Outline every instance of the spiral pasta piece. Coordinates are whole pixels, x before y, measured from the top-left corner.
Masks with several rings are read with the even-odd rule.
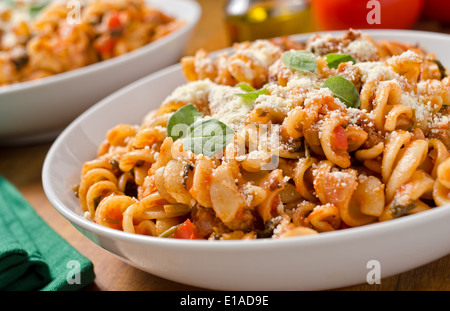
[[[449,158],[439,165],[437,172],[437,179],[434,186],[433,193],[433,197],[436,202],[438,206],[445,205],[450,203],[450,158]]]
[[[401,89],[397,82],[391,81],[380,82],[374,101],[375,105],[374,109],[373,109],[375,125],[377,130],[384,130],[385,125],[385,121],[386,109],[390,106],[394,106],[399,104],[401,99]]]
[[[404,215],[410,212],[416,207],[419,202],[423,207],[424,203],[418,200],[428,193],[432,192],[434,185],[434,180],[426,173],[420,170],[414,172],[410,179],[407,183],[403,184],[401,188],[397,191],[391,202],[386,206],[384,213],[380,216],[380,220],[382,221],[390,219]]]
[[[316,231],[320,232],[324,232],[337,230],[340,226],[340,221],[341,219],[339,209],[333,205],[328,203],[324,205],[316,206],[307,217],[306,220]]]
[[[280,214],[280,209],[281,199],[279,195],[280,191],[284,189],[285,185],[283,179],[282,171],[278,169],[271,172],[262,182],[261,186],[267,192],[265,199],[261,204],[256,207],[256,209],[260,215],[263,221],[266,222],[271,219],[276,215]]]
[[[130,197],[122,195],[114,195],[108,197],[101,201],[95,213],[94,221],[99,224],[107,227],[119,230],[124,230],[123,222],[124,214],[128,207],[136,203],[136,200]]]
[[[428,148],[428,143],[423,140],[415,140],[406,148],[404,153],[393,170],[389,180],[386,185],[386,199],[391,202],[397,189],[409,179],[424,160],[426,156]]]
[[[105,180],[109,181],[113,184],[117,184],[117,179],[115,175],[110,171],[106,169],[102,168],[96,168],[89,170],[86,174],[82,176],[82,180],[79,187],[78,191],[78,195],[80,199],[80,203],[83,210],[87,211],[88,209],[93,215],[93,209],[89,210],[87,196],[88,192],[92,186],[101,181]]]
[[[301,196],[310,201],[313,202],[317,200],[317,198],[314,193],[312,175],[308,176],[307,171],[311,172],[312,165],[318,162],[318,160],[314,158],[303,158],[298,161],[294,169],[294,172],[292,177],[294,181],[297,190],[301,195]],[[309,183],[308,181],[308,177],[310,177]]]
[[[322,127],[322,130],[320,138],[320,142],[326,158],[335,164],[343,168],[349,167],[351,163],[349,154],[347,150],[346,146],[342,147],[333,143],[333,138],[337,135],[336,131],[340,129],[343,131],[342,125],[346,125],[344,120],[338,117],[329,117],[324,120]],[[345,143],[347,139],[345,136]]]

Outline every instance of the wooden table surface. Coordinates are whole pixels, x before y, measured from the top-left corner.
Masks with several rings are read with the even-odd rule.
[[[177,283],[160,278],[139,270],[121,261],[86,238],[55,210],[45,196],[41,181],[41,171],[44,160],[52,142],[46,142],[37,144],[24,146],[6,146],[0,147],[0,174],[14,184],[45,221],[74,247],[93,262],[96,275],[95,282],[84,289],[91,291],[151,291],[155,290],[166,291],[204,290]],[[377,290],[392,291],[417,290],[422,291],[450,291],[450,255],[438,260],[408,272],[382,279],[380,284],[365,284],[336,290],[350,290],[373,291]],[[221,21],[223,0],[219,5],[218,1],[199,0],[202,6],[204,13],[185,52],[186,56],[193,54],[198,48],[202,47],[210,51],[223,48],[229,44],[223,23]]]

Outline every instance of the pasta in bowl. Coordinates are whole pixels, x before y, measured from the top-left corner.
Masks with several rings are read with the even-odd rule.
[[[448,206],[437,198],[446,198],[445,171],[448,155],[444,131],[410,126],[411,118],[405,113],[397,117],[394,130],[385,130],[395,95],[389,94],[381,129],[377,129],[373,118],[376,109],[364,107],[363,84],[395,81],[403,86],[409,84],[387,61],[411,57],[407,49],[378,61],[383,77],[370,74],[372,66],[351,51],[333,51],[351,60],[332,65],[331,50],[318,55],[319,43],[331,39],[322,33],[318,39],[307,42],[311,35],[296,36],[291,40],[262,41],[239,45],[223,54],[219,52],[210,57],[202,52],[184,59],[182,63],[137,82],[100,103],[75,121],[56,141],[45,161],[43,173],[44,189],[52,204],[81,231],[102,247],[141,269],[169,279],[197,286],[218,289],[324,289],[366,282],[366,263],[373,258],[382,262],[384,276],[399,273],[448,254]],[[385,50],[407,46],[391,42],[418,41],[429,50],[450,43],[445,36],[406,32],[367,31],[368,37],[354,33],[336,33],[336,46],[343,48],[359,45],[353,41],[362,40],[379,45],[382,38],[391,40],[382,44]],[[253,52],[258,56],[274,55],[267,64],[270,68],[259,82],[238,79],[218,64],[242,65],[254,45],[260,45]],[[436,83],[444,84],[436,59],[447,62],[442,54],[431,55],[416,51],[416,56],[431,58],[429,72],[436,75]],[[329,79],[338,75],[358,90],[359,102],[350,90],[342,96]],[[387,183],[383,179],[383,156],[397,149]],[[401,171],[411,175],[400,186],[390,185],[389,181]],[[287,67],[282,58],[294,60],[301,53],[302,61],[291,62],[303,70]],[[432,114],[444,118],[444,95],[442,106]],[[347,45],[341,44],[348,36],[356,36]],[[262,77],[247,71],[241,77]],[[425,159],[411,156],[419,153],[422,147]],[[302,120],[311,124],[297,122],[288,125],[288,120]],[[354,66],[360,69],[359,75],[350,71]],[[371,104],[379,88],[374,86]],[[120,105],[125,101],[130,102],[126,109]],[[255,73],[261,68],[249,66]],[[391,187],[395,190],[387,200]],[[150,95],[154,104],[147,104]],[[72,192],[75,183],[77,196]]]
[[[29,2],[10,2],[2,3],[0,10],[0,31],[2,35],[0,42],[1,59],[0,66],[0,86],[39,79],[89,65],[122,55],[157,40],[181,27],[184,22],[151,7],[142,0],[122,0],[118,1],[100,0],[88,0],[78,1],[72,4],[65,1],[53,0],[37,0]]]
[[[66,126],[91,105],[118,89],[150,73],[179,61],[191,32],[201,14],[200,6],[192,1],[169,0],[165,1],[124,0],[117,1],[105,0],[63,1],[35,0],[31,1],[1,2],[0,9],[0,109],[0,144],[15,144],[41,141],[55,138]]]
[[[96,158],[84,164],[77,194],[86,217],[102,225],[128,232],[155,236],[196,239],[234,239],[279,238],[339,230],[389,220],[450,203],[450,130],[449,126],[450,82],[445,69],[440,68],[436,56],[413,46],[396,42],[378,42],[355,31],[350,31],[341,37],[312,37],[304,47],[289,40],[264,40],[236,44],[231,54],[222,54],[215,61],[203,51],[182,59],[184,73],[191,81],[179,87],[165,99],[160,108],[151,112],[139,126],[121,124],[109,130]]]

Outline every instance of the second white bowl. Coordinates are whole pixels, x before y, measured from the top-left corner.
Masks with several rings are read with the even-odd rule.
[[[201,7],[192,0],[167,0],[161,1],[147,0],[149,5],[167,14],[185,22],[181,28],[156,41],[138,49],[115,58],[64,73],[34,81],[26,82],[0,87],[0,145],[37,142],[54,138],[72,121],[81,113],[104,97],[124,86],[157,70],[178,62],[190,37],[191,32],[201,16]]]

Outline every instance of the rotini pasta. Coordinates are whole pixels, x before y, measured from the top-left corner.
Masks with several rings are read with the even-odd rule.
[[[53,0],[32,0],[30,1],[3,1],[0,5],[0,86],[37,79],[79,68],[124,54],[150,43],[179,28],[183,23],[147,5],[144,0],[84,0],[76,1],[80,6],[72,9],[67,5],[67,1]],[[79,19],[74,22],[69,22],[69,18],[73,17],[76,8]]]
[[[289,44],[289,39],[261,40],[236,44],[233,52],[212,59],[204,50],[182,60],[183,71],[188,81],[169,95],[158,110],[149,112],[140,125],[118,125],[110,130],[98,150],[98,157],[84,164],[77,193],[86,216],[101,225],[132,233],[163,237],[216,240],[270,238],[283,238],[327,232],[377,223],[443,206],[450,203],[449,100],[450,85],[446,71],[437,70],[435,57],[420,48],[394,42],[376,42],[356,31],[350,31],[342,37],[314,36],[305,45]],[[335,64],[344,54],[346,61]],[[334,59],[333,66],[326,60]]]

